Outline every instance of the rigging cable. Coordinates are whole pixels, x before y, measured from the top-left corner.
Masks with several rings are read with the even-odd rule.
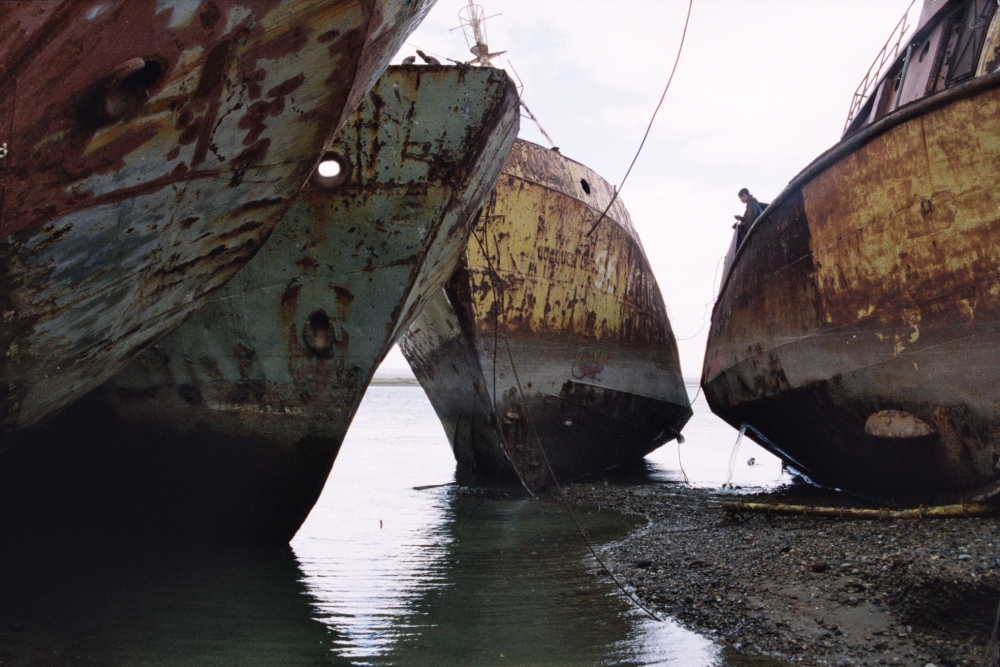
[[[698,336],[704,329],[707,323],[708,307],[714,304],[717,298],[714,295],[711,300],[704,305],[703,320],[701,327],[696,333],[688,337],[682,338],[675,338],[677,342],[690,340]],[[713,295],[717,294],[716,290],[718,282],[719,267],[726,258],[726,256],[722,256],[717,263],[713,280]]]
[[[592,555],[601,567],[617,586],[635,605],[652,619],[660,622],[664,621],[640,601],[614,574],[598,553],[596,549],[574,513],[564,490],[555,474],[546,451],[542,444],[528,406],[520,379],[515,366],[507,332],[506,310],[501,307],[497,297],[497,282],[502,283],[482,240],[473,232],[472,234],[484,255],[491,277],[491,290],[494,296],[495,317],[493,375],[494,390],[493,399],[494,415],[498,414],[495,387],[497,378],[496,369],[496,355],[499,341],[498,334],[500,314],[503,310],[504,322],[504,340],[509,363],[516,382],[519,395],[532,433],[559,494],[568,513]],[[690,0],[680,43],[675,61],[662,96],[655,110],[634,158],[622,180],[620,187],[615,189],[613,197],[601,215],[585,236],[590,236],[605,217],[617,198],[621,186],[625,183],[648,137],[657,113],[661,107],[674,76],[682,53],[694,0]],[[501,433],[501,444],[509,461],[514,462],[507,450],[505,439]],[[487,223],[484,219],[483,234],[488,243]]]
[[[521,107],[527,112],[528,116],[535,124],[540,132],[549,143],[553,150],[557,148],[555,143],[542,126],[537,118],[524,102],[523,95],[524,85],[511,60],[507,57],[507,62],[520,84],[518,91],[519,102]]]
[[[491,284],[494,295],[495,331],[499,328],[500,311],[504,313],[504,340],[511,369],[517,384],[517,388],[533,435],[546,466],[568,513],[579,533],[583,538],[591,554],[605,572],[617,586],[635,605],[652,619],[661,622],[664,621],[635,597],[614,574],[598,553],[596,549],[574,513],[564,491],[555,474],[531,416],[518,373],[514,362],[507,332],[506,310],[501,308],[496,296],[496,289],[492,285],[501,281],[499,274],[493,265],[491,257],[486,253],[482,242],[474,232],[473,235],[486,261],[491,277]],[[500,434],[501,443],[516,473],[521,476],[519,471],[509,454],[503,434],[498,424],[497,430]],[[494,414],[497,415],[496,394],[495,386],[496,380],[496,357],[494,357]],[[488,216],[484,216],[483,236],[488,239]],[[495,334],[494,343],[494,356],[499,343],[499,337]],[[536,495],[531,492],[522,476],[522,483],[531,495]],[[495,241],[494,248],[500,254]],[[495,198],[491,203],[491,210],[495,202]]]
[[[480,217],[483,223],[483,235],[486,245],[482,242],[472,229],[469,234],[474,237],[487,262],[491,275],[491,289],[494,299],[494,307],[498,314],[502,308],[505,301],[505,290],[499,275],[493,267],[488,251],[488,224],[491,214],[495,214],[496,198],[496,188],[491,193],[489,205],[489,214]],[[514,470],[518,469],[507,445],[505,437],[499,423],[500,418],[497,403],[496,385],[497,381],[497,359],[499,339],[499,315],[497,315],[494,325],[494,342],[492,375],[493,391],[492,395],[493,413],[497,423],[496,431],[500,434],[500,440],[503,452]],[[535,494],[521,478],[523,485],[531,497],[535,497]],[[500,258],[500,254],[495,240],[494,247]],[[498,284],[500,288],[499,297],[497,291]]]
[[[597,227],[605,217],[617,198],[638,158],[650,133],[655,118],[662,105],[675,74],[682,53],[693,4],[693,0],[689,0],[689,5],[681,38],[674,64],[660,100],[654,111],[646,131],[635,155],[628,169],[619,186],[615,188],[613,197],[598,219],[587,234],[588,238],[595,231]]]

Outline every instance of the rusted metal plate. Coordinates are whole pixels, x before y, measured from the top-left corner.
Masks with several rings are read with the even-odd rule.
[[[990,495],[1000,488],[1000,356],[1000,191],[997,186],[1000,157],[1000,78],[984,78],[904,111],[889,124],[815,163],[769,206],[741,247],[714,310],[702,382],[711,408],[732,425],[750,424],[753,437],[818,482],[888,499],[939,500]],[[909,423],[900,432],[886,417],[905,415]]]
[[[388,68],[331,149],[345,169],[346,180],[327,188],[311,180],[259,254],[188,321],[34,436],[37,441],[59,441],[54,433],[95,431],[101,434],[87,469],[121,466],[114,458],[131,461],[129,477],[155,490],[141,500],[150,512],[176,515],[171,528],[188,533],[201,530],[235,539],[286,541],[292,537],[318,497],[353,416],[376,367],[402,331],[451,275],[468,238],[469,223],[491,190],[517,133],[519,122],[517,90],[502,69],[408,66]],[[34,469],[22,463],[22,477],[30,479],[45,468],[38,460]],[[179,473],[159,474],[156,463]]]
[[[432,0],[352,0],[54,1],[0,2],[0,197],[0,435],[31,425],[99,384],[141,347],[175,327],[252,256],[277,224],[319,157],[400,44],[428,10]]]
[[[476,224],[462,264],[432,308],[414,322],[400,345],[439,415],[460,463],[471,462],[489,476],[499,465],[515,473],[530,490],[552,484],[552,473],[561,480],[593,472],[640,457],[675,436],[692,413],[681,375],[675,343],[661,295],[625,207],[618,199],[591,237],[586,234],[611,201],[614,189],[602,178],[584,166],[532,143],[517,141],[482,218]]]

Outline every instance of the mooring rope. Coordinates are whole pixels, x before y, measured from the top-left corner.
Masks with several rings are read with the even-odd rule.
[[[727,485],[732,489],[732,479],[734,472],[736,460],[740,445],[748,426],[748,425],[744,423],[740,427],[737,438],[732,451],[731,454],[728,467],[728,474],[726,482],[723,486],[724,489]]]
[[[484,256],[491,279],[491,290],[494,296],[495,320],[493,383],[494,388],[493,397],[494,416],[498,413],[496,399],[496,356],[499,340],[499,319],[502,311],[504,319],[504,340],[508,358],[531,430],[552,479],[559,492],[560,497],[578,532],[583,538],[591,554],[605,572],[628,599],[652,619],[662,622],[663,620],[639,601],[614,574],[599,554],[573,511],[563,488],[556,477],[531,415],[515,365],[507,334],[506,310],[502,308],[497,294],[496,283],[501,281],[499,274],[493,264],[492,260],[479,236],[474,231],[472,235]],[[501,445],[514,470],[518,472],[513,460],[510,456],[504,437],[498,426],[497,431],[500,435]],[[488,238],[488,224],[489,216],[483,216],[483,235]],[[534,495],[522,477],[522,484],[533,497]],[[490,204],[491,208],[495,205],[495,192]],[[471,511],[465,522],[472,516]],[[478,508],[480,502],[473,510]]]
[[[990,637],[984,650],[982,665],[982,667],[991,667],[1000,663],[1000,658],[996,661],[991,660],[991,656],[992,650],[996,644],[1000,630],[1000,603],[998,603],[997,614],[996,612],[995,620]]]

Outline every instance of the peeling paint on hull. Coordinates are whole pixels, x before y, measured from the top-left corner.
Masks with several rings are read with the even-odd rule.
[[[403,330],[451,274],[467,242],[469,223],[491,190],[517,134],[519,119],[516,89],[502,69],[406,66],[388,68],[331,149],[347,168],[345,181],[328,189],[310,182],[259,254],[186,323],[141,355],[112,379],[51,421],[33,437],[40,443],[65,442],[67,433],[100,433],[87,447],[86,469],[102,480],[105,468],[118,469],[144,491],[135,499],[128,489],[111,489],[162,520],[164,533],[242,541],[285,542],[292,537],[319,496],[348,427],[377,366]],[[8,470],[33,484],[53,455],[41,454]]]
[[[101,383],[143,346],[177,326],[251,258],[281,219],[321,154],[404,39],[428,10],[432,0],[237,0],[101,2],[95,0],[51,1],[3,2],[0,15],[0,263],[0,446],[8,435],[38,422]]]
[[[990,74],[902,110],[843,142],[797,177],[754,226],[738,253],[714,308],[702,383],[711,409],[736,428],[745,422],[757,430],[748,434],[816,482],[894,501],[930,502],[991,496],[1000,488],[1000,356],[1000,188],[1000,76]]]
[[[614,195],[611,185],[588,168],[528,142],[517,141],[484,215],[476,223],[462,263],[443,292],[439,293],[401,339],[402,350],[438,413],[459,462],[487,480],[499,469],[514,473],[530,491],[552,484],[552,473],[561,481],[640,458],[677,434],[691,414],[674,340],[661,295],[625,207],[618,199],[592,236],[586,235]]]

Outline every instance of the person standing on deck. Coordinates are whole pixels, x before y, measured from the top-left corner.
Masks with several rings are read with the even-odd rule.
[[[748,230],[753,223],[761,214],[763,209],[756,198],[752,196],[747,188],[742,188],[738,194],[740,201],[746,205],[745,211],[743,215],[734,215],[737,222],[732,227],[738,231],[737,244],[737,248],[741,245],[745,237]]]

